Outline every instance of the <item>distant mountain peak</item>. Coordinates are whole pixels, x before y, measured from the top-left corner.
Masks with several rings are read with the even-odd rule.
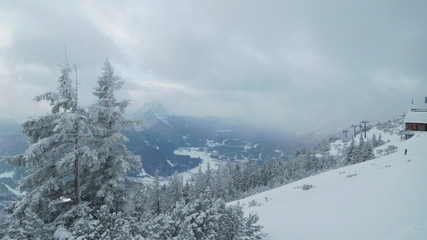
[[[147,129],[149,129],[160,121],[167,125],[169,125],[168,120],[169,117],[174,115],[172,113],[164,108],[162,104],[158,103],[159,102],[151,101],[153,102],[148,102],[139,110],[135,112],[133,118],[138,120],[142,120],[143,122],[142,126],[141,126],[140,130]]]

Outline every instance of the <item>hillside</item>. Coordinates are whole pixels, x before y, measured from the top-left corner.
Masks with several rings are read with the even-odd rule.
[[[295,240],[326,239],[330,240],[339,239],[385,239],[389,240],[418,239],[427,239],[427,178],[427,132],[422,132],[407,140],[402,140],[395,134],[389,134],[386,143],[382,148],[392,145],[398,147],[388,155],[377,154],[378,157],[372,160],[330,171],[314,176],[265,192],[231,203],[244,205],[245,214],[256,213],[261,217],[259,223],[264,225],[264,230],[268,235],[265,239],[274,240],[290,239]],[[339,148],[339,140],[330,144]],[[375,132],[379,128],[374,128],[367,134]],[[404,149],[408,149],[408,155],[404,155]],[[336,149],[332,146],[331,151],[337,153]]]
[[[185,174],[185,179],[189,179],[193,173],[197,173],[199,165],[204,171],[209,163],[212,168],[216,168],[220,163],[224,163],[228,160],[243,160],[251,156],[261,162],[270,159],[281,159],[293,154],[296,149],[307,145],[306,138],[295,138],[293,134],[277,133],[260,128],[253,127],[238,121],[227,119],[211,117],[202,117],[176,116],[158,103],[152,102],[147,104],[134,114],[133,119],[143,120],[143,124],[135,129],[130,129],[122,133],[130,140],[125,145],[134,153],[142,157],[142,169],[134,175],[148,181],[152,181],[157,169],[160,176],[170,176],[177,172]],[[10,119],[4,119],[0,117],[0,157],[20,154],[28,148],[28,139],[22,132],[20,124]],[[0,161],[0,210],[4,207],[5,203],[20,198],[16,194],[19,180],[25,176],[25,170],[8,165]]]
[[[244,160],[250,156],[260,161],[285,158],[292,154],[299,148],[306,146],[306,138],[295,138],[294,134],[273,132],[262,128],[249,125],[235,119],[231,119],[212,117],[200,117],[178,116],[165,109],[161,104],[154,102],[148,102],[139,111],[135,112],[132,118],[143,120],[143,124],[135,130],[123,132],[129,139],[127,146],[131,151],[142,156],[143,172],[153,176],[158,169],[160,176],[170,176],[177,172],[184,172],[196,169],[201,163],[203,166],[203,159],[198,155],[205,155],[221,162],[239,160]]]

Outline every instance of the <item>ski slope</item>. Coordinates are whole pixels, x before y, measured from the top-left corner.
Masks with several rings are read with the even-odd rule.
[[[312,239],[345,240],[427,240],[427,132],[422,132],[407,140],[401,140],[395,137],[391,143],[398,147],[397,151],[389,155],[380,157],[373,160],[323,173],[265,192],[231,203],[242,205],[246,214],[257,213],[260,218],[259,223],[264,225],[264,231],[267,235],[265,239],[272,240],[308,240]],[[301,189],[304,184],[314,186],[308,190]],[[408,148],[408,155],[404,155],[404,148]]]

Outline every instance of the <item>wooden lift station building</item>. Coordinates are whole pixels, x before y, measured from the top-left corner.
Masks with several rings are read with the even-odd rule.
[[[427,109],[411,109],[405,116],[404,121],[405,125],[405,129],[403,133],[407,139],[414,135],[414,131],[427,131]]]

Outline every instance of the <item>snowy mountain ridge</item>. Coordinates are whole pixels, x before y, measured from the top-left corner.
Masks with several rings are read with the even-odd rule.
[[[208,162],[214,170],[220,163],[224,163],[228,160],[243,160],[249,156],[257,157],[265,159],[278,159],[288,156],[301,146],[302,139],[296,139],[291,135],[273,133],[259,129],[227,119],[208,117],[203,118],[183,116],[177,116],[168,111],[160,103],[149,103],[138,112],[142,115],[135,114],[135,119],[144,119],[141,126],[153,125],[138,131],[130,130],[123,132],[128,139],[127,146],[132,152],[141,156],[143,167],[134,175],[145,179],[155,175],[157,168],[161,176],[170,176],[177,172],[183,172],[186,180],[193,173],[198,171],[198,166],[205,170]],[[24,152],[28,145],[28,139],[22,132],[20,124],[16,123],[12,127],[5,126],[9,131],[0,131],[0,156],[10,156]],[[12,177],[0,177],[0,210],[6,201],[13,200],[17,197],[6,185],[13,189],[17,189],[19,180],[25,176],[25,170],[16,168],[0,162],[0,174],[13,171],[17,173]]]
[[[173,114],[164,108],[160,103],[156,102],[149,102],[145,104],[144,104],[142,108],[134,113],[132,117],[133,119],[138,120],[143,120],[143,124],[137,128],[138,130],[149,129],[160,121],[170,126],[171,125],[167,122],[167,118],[173,115]]]
[[[259,224],[264,225],[264,230],[268,235],[265,239],[272,240],[291,239],[295,240],[326,239],[330,240],[339,239],[373,239],[402,240],[411,239],[416,240],[427,239],[427,178],[427,132],[417,132],[414,137],[407,140],[401,139],[397,132],[403,126],[398,124],[387,134],[376,126],[367,133],[368,137],[381,131],[383,138],[387,143],[374,151],[386,148],[392,145],[397,148],[387,155],[377,154],[377,158],[364,162],[329,171],[288,184],[229,204],[241,204],[246,214],[257,213],[260,218]],[[338,154],[341,142],[337,140],[331,144],[331,153]],[[408,154],[404,155],[404,149],[408,149]]]
[[[201,117],[179,116],[167,111],[160,103],[152,102],[147,104],[134,115],[134,119],[142,119],[143,124],[134,131],[130,130],[123,133],[130,140],[127,145],[130,150],[141,156],[145,173],[153,176],[158,169],[161,176],[170,176],[177,172],[195,171],[199,165],[203,165],[203,157],[213,162],[243,160],[250,156],[256,158],[261,162],[266,159],[277,159],[284,158],[292,154],[297,149],[303,146],[304,139],[296,138],[293,134],[273,132],[246,124],[237,120],[217,117]],[[185,148],[187,150],[178,155],[176,151]]]

